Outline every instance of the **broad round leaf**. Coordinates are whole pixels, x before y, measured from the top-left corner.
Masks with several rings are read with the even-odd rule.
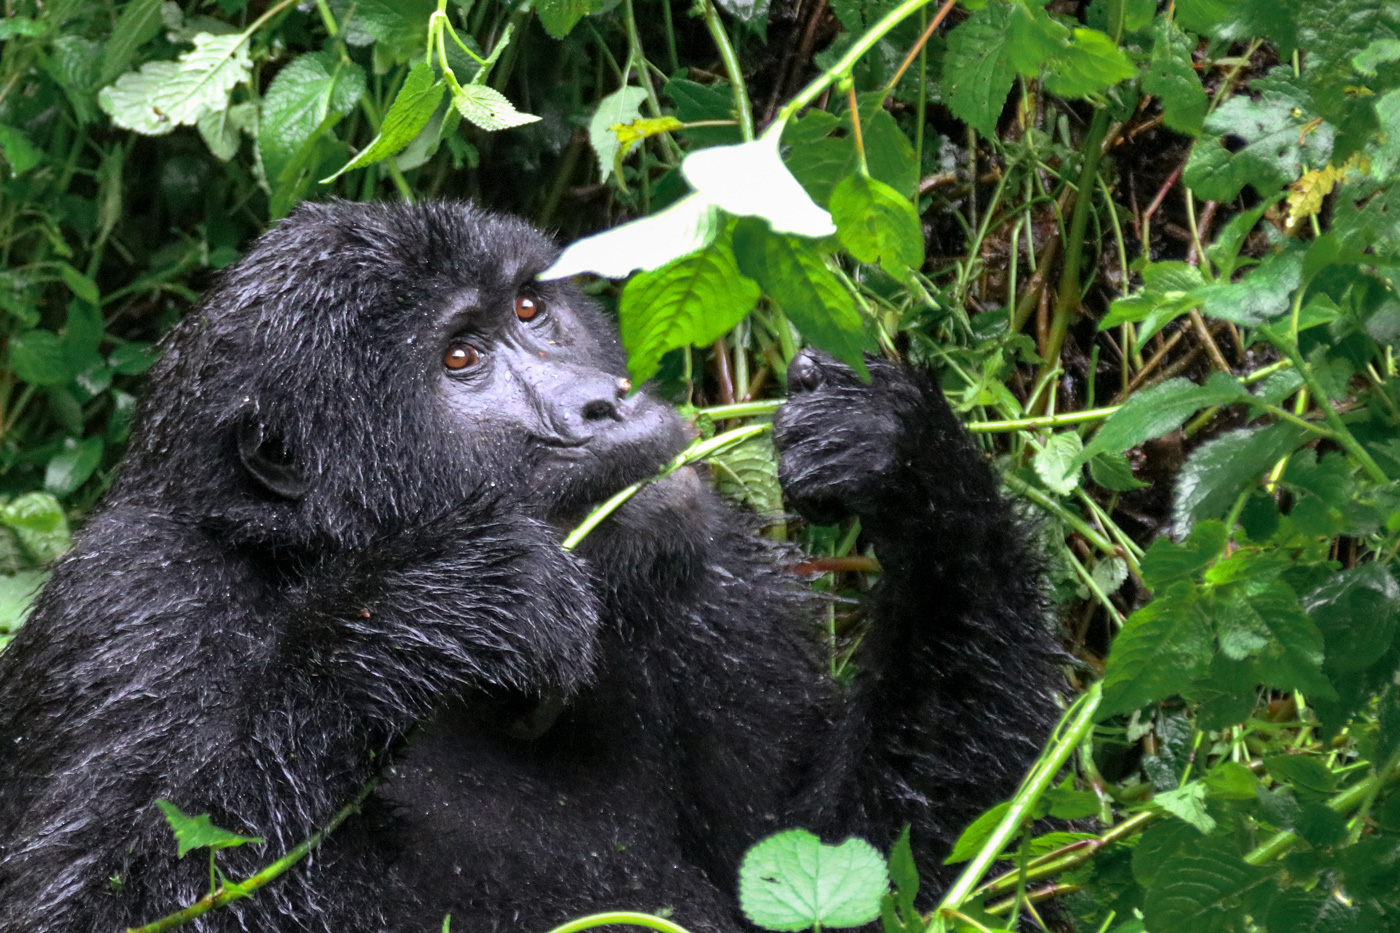
[[[800,931],[818,925],[825,927],[857,927],[878,918],[881,898],[888,892],[888,875],[884,859],[868,842],[854,837],[837,846],[824,845],[816,835],[800,829],[779,833],[754,846],[745,856],[740,871],[740,903],[745,914],[753,923],[774,931]]]
[[[837,232],[829,213],[815,203],[783,163],[778,150],[782,124],[776,124],[760,138],[751,142],[703,149],[688,156],[682,164],[682,173],[690,184],[709,201],[734,216],[756,216],[767,220],[774,230],[815,238],[827,236]]]

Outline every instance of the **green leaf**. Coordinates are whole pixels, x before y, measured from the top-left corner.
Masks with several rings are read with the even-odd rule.
[[[212,154],[221,161],[229,161],[237,153],[242,131],[251,131],[257,122],[257,106],[251,102],[243,102],[221,111],[209,110],[204,112],[196,122],[196,127]]]
[[[1152,56],[1149,67],[1142,80],[1142,88],[1144,92],[1158,98],[1162,107],[1164,124],[1169,128],[1190,136],[1199,136],[1208,107],[1208,98],[1192,63],[1192,55],[1195,45],[1171,20],[1163,18],[1155,29]]]
[[[822,257],[810,243],[793,237],[769,232],[760,220],[746,219],[735,226],[734,247],[739,269],[762,286],[765,293],[780,305],[792,321],[813,344],[852,366],[864,378],[868,377],[862,354],[865,345],[862,324],[852,296],[826,266]]]
[[[691,194],[659,213],[577,241],[565,249],[554,263],[538,277],[544,281],[590,272],[612,278],[622,278],[637,269],[652,270],[702,249],[714,241],[721,227],[719,210],[701,195]]]
[[[1101,719],[1120,713],[1127,713],[1180,692],[1193,680],[1205,673],[1214,650],[1213,631],[1190,584],[1179,583],[1131,615],[1112,644],[1103,682],[1103,701],[1097,715]]]
[[[60,274],[65,284],[76,297],[94,306],[100,304],[100,293],[96,284],[92,279],[77,270],[67,263],[63,263],[59,265]]]
[[[1325,640],[1325,667],[1329,672],[1350,673],[1366,669],[1385,655],[1394,642],[1400,615],[1400,590],[1389,568],[1379,561],[1371,561],[1331,576],[1301,598],[1303,605]]]
[[[9,343],[9,364],[19,378],[28,383],[41,386],[57,385],[67,382],[71,376],[64,347],[58,336],[51,331],[40,329],[32,329],[12,337]]]
[[[45,24],[26,16],[11,14],[0,20],[0,40],[6,40],[16,37],[25,37],[36,38],[44,36],[48,30]]]
[[[1265,78],[1253,82],[1251,89],[1259,95],[1256,99],[1246,94],[1235,94],[1204,121],[1205,134],[1194,145],[1182,178],[1202,200],[1232,201],[1246,184],[1252,185],[1260,195],[1267,197],[1299,177],[1306,166],[1319,168],[1329,163],[1335,132],[1328,123],[1315,123],[1307,93],[1295,86],[1286,70],[1277,70]],[[1226,146],[1227,138],[1245,143],[1234,151]]]
[[[102,437],[89,437],[78,442],[71,438],[65,440],[63,448],[51,457],[46,466],[44,485],[46,490],[56,496],[66,496],[75,491],[91,477],[101,461],[104,445]]]
[[[823,845],[815,834],[797,828],[774,835],[754,846],[744,857],[739,873],[740,903],[746,917],[755,924],[774,931],[799,931],[818,925],[822,927],[856,927],[870,922],[879,917],[880,899],[888,891],[888,876],[884,859],[868,842],[854,837],[837,846]]]
[[[48,572],[32,571],[19,571],[11,575],[0,575],[0,650],[4,647],[6,633],[11,633],[18,630],[26,619],[40,590],[49,577]]]
[[[1047,63],[1044,81],[1046,89],[1061,97],[1078,98],[1101,93],[1114,85],[1137,75],[1137,69],[1110,37],[1096,30],[1075,28],[1070,41],[1062,53]]]
[[[436,81],[433,67],[425,62],[421,62],[411,70],[382,121],[380,132],[363,151],[322,182],[328,183],[346,172],[381,160],[407,146],[424,128],[435,112],[443,96],[445,85],[443,81]]]
[[[1400,60],[1400,42],[1393,38],[1379,38],[1372,41],[1367,47],[1353,57],[1352,62],[1354,68],[1363,75],[1374,78],[1380,65]]]
[[[175,836],[177,844],[177,855],[181,858],[192,849],[205,848],[216,850],[249,844],[264,844],[263,838],[243,836],[220,828],[213,825],[208,814],[192,816],[186,814],[168,800],[160,799],[155,803],[164,815]]]
[[[1127,491],[1148,487],[1149,483],[1137,479],[1125,454],[1104,452],[1093,457],[1088,461],[1090,477],[1095,484],[1113,491]]]
[[[1053,435],[1042,449],[1035,454],[1033,465],[1036,474],[1050,490],[1060,495],[1069,495],[1081,484],[1082,464],[1077,458],[1082,451],[1083,445],[1079,435],[1072,430]]]
[[[11,177],[17,177],[42,162],[44,154],[42,150],[33,144],[21,130],[0,124],[0,154],[9,165]]]
[[[365,88],[365,73],[357,64],[343,62],[329,52],[304,53],[285,65],[273,80],[264,97],[262,111],[258,126],[258,145],[267,178],[275,182],[298,152],[324,128],[349,112],[357,103]]]
[[[1117,591],[1128,578],[1129,572],[1126,561],[1120,557],[1115,556],[1102,559],[1095,564],[1091,573],[1091,577],[1095,584],[1106,594],[1111,594]]]
[[[1275,869],[1251,866],[1233,851],[1231,839],[1208,839],[1178,849],[1158,874],[1154,883],[1147,888],[1143,908],[1147,929],[1155,931],[1177,931],[1195,933],[1217,933],[1245,929],[1243,898],[1257,887],[1271,884]]]
[[[830,208],[842,244],[861,263],[878,263],[892,275],[900,278],[910,269],[921,268],[924,257],[924,244],[921,223],[913,205],[892,188],[876,180],[855,173],[842,180],[831,195]]]
[[[595,2],[595,0],[537,0],[535,7],[541,23],[552,38],[560,40],[566,37],[583,17],[602,10],[608,4]]]
[[[972,859],[982,848],[1005,816],[1010,806],[1010,802],[1002,802],[993,806],[981,814],[963,830],[955,844],[952,851],[944,860],[945,865],[957,864]]]
[[[973,12],[963,24],[949,32],[944,63],[943,98],[954,115],[986,137],[995,137],[997,123],[1016,74],[1008,49],[1011,8],[1007,3],[993,2]]]
[[[728,499],[750,508],[760,515],[774,516],[785,513],[781,490],[777,480],[777,457],[770,435],[765,434],[750,439],[712,457],[708,461],[714,477],[717,490]]]
[[[1323,656],[1323,639],[1316,627],[1303,611],[1296,594],[1282,581],[1248,580],[1217,588],[1211,601],[1222,653],[1233,660],[1250,660],[1250,670],[1260,683],[1283,690],[1297,689],[1307,694],[1336,699],[1336,693],[1321,671]]]
[[[1199,780],[1173,790],[1156,794],[1152,801],[1169,813],[1189,824],[1204,834],[1210,834],[1215,830],[1217,823],[1206,810],[1205,805],[1207,786]]]
[[[740,273],[728,244],[718,241],[702,251],[673,262],[658,270],[643,272],[627,283],[622,295],[619,312],[623,344],[629,355],[629,370],[638,385],[656,373],[661,356],[668,350],[693,344],[705,345],[713,342],[738,323],[754,307],[760,295],[758,286]]]
[[[849,133],[838,136],[831,134],[849,128],[849,112],[841,118],[823,111],[813,110],[789,124],[784,133],[784,143],[787,147],[786,165],[818,204],[828,204],[835,188],[841,181],[860,171],[859,154]],[[861,95],[860,104],[862,135],[870,178],[888,185],[907,200],[913,198],[919,175],[911,142],[875,95]]]
[[[1313,435],[1302,427],[1286,422],[1280,422],[1263,427],[1241,429],[1223,434],[1206,442],[1192,452],[1177,477],[1173,501],[1173,524],[1182,532],[1188,531],[1200,520],[1224,518],[1241,493],[1258,481],[1262,475]]]
[[[98,83],[102,85],[108,84],[128,68],[137,49],[155,37],[160,32],[162,0],[132,0],[123,7],[104,50]]]
[[[1102,452],[1120,452],[1136,446],[1149,439],[1162,436],[1178,428],[1191,415],[1201,408],[1249,400],[1249,393],[1232,378],[1224,374],[1215,374],[1202,386],[1181,378],[1172,379],[1137,393],[1103,423],[1077,458],[1081,463]]]
[[[45,492],[31,492],[20,496],[0,509],[0,522],[14,532],[25,552],[36,565],[48,564],[63,554],[71,545],[71,533],[62,507],[54,496]]]
[[[1201,302],[1203,313],[1247,327],[1257,326],[1290,311],[1292,293],[1302,284],[1303,251],[1298,248],[1268,255],[1236,283],[1207,285],[1197,290],[1194,297]]]
[[[126,74],[99,93],[99,104],[118,126],[146,135],[160,135],[171,132],[178,125],[193,125],[204,111],[226,109],[232,88],[248,79],[251,63],[245,38],[241,34],[223,35],[200,33],[194,37],[195,49],[181,55],[176,62],[148,62],[138,72]]]
[[[695,190],[711,203],[737,217],[760,217],[768,221],[774,230],[809,237],[822,237],[837,232],[828,213],[814,202],[783,163],[778,151],[782,125],[777,123],[755,141],[728,146],[717,146],[691,153],[682,164],[682,174]]]
[[[621,149],[621,143],[612,126],[630,123],[641,118],[640,106],[647,100],[646,91],[639,87],[625,86],[602,99],[589,123],[589,138],[598,160],[603,181],[607,181],[613,170],[615,157]]]
[[[498,131],[540,121],[539,116],[521,112],[500,92],[484,84],[468,84],[452,90],[453,104],[464,118],[480,128],[489,131]]]

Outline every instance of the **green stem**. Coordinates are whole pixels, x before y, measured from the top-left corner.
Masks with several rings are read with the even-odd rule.
[[[697,410],[696,415],[703,414],[715,420],[721,420],[750,417],[772,416],[785,400],[777,399],[737,403],[710,407]]]
[[[904,0],[859,38],[837,62],[812,81],[779,111],[774,123],[784,123],[828,88],[831,84],[850,71],[853,66],[866,52],[910,15],[927,5],[932,0]],[[947,0],[935,16],[934,23],[940,22],[954,6],[956,0]]]
[[[1119,546],[1061,504],[1012,474],[1008,473],[1003,475],[1003,482],[1016,494],[1029,499],[1064,522],[1105,553],[1112,555],[1119,555]]]
[[[1110,406],[1102,408],[1091,409],[1075,412],[1018,419],[1011,419],[970,423],[966,426],[971,433],[1005,433],[1022,430],[1032,430],[1079,424],[1105,419],[1117,411],[1122,406]]]
[[[1311,367],[1301,355],[1296,342],[1279,338],[1265,327],[1264,332],[1279,350],[1286,355],[1303,378],[1310,392],[1316,400],[1325,421],[1333,433],[1333,440],[1341,445],[1354,457],[1371,479],[1379,483],[1388,483],[1390,478],[1354,436],[1332,406],[1325,389],[1318,380]]]
[[[562,546],[565,551],[571,551],[599,524],[647,484],[666,477],[683,467],[721,452],[770,429],[770,424],[762,423],[743,427],[693,443],[678,455],[656,475],[628,486],[595,508],[563,541]]]
[[[220,888],[185,908],[143,926],[128,929],[126,933],[164,933],[217,908],[239,899],[247,897],[277,878],[301,861],[312,851],[350,815],[359,811],[360,807],[379,783],[380,778],[376,777],[367,782],[352,801],[334,814],[324,828],[314,833],[279,859],[240,883],[224,883]]]
[[[612,925],[627,925],[644,927],[664,933],[689,933],[686,929],[666,919],[649,914],[625,911],[618,911],[591,915],[570,921],[555,928],[548,933],[573,933],[601,926]]]
[[[965,902],[984,874],[1000,855],[1007,842],[1021,830],[1023,823],[1029,818],[1036,803],[1053,782],[1061,769],[1092,730],[1095,713],[1101,700],[1101,684],[1095,683],[1079,697],[1063,716],[1048,750],[1037,762],[1008,807],[1001,821],[939,904],[927,929],[927,933],[945,933],[950,927],[946,921],[953,912]]]
[[[699,4],[707,28],[719,52],[726,72],[730,80],[736,113],[744,141],[751,141],[754,137],[754,123],[751,104],[739,61],[712,0],[700,0]]]
[[[1095,113],[1083,145],[1083,163],[1078,181],[1073,214],[1064,247],[1064,268],[1046,345],[1041,354],[1045,360],[1043,372],[1057,366],[1066,332],[1079,307],[1080,297],[1080,268],[1086,227],[1101,156],[1103,141],[1108,129],[1110,118],[1107,108],[1099,108]]]

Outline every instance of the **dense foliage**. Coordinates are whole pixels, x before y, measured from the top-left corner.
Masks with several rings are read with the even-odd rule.
[[[616,306],[634,372],[687,404],[724,406],[700,417],[706,426],[765,414],[802,339],[858,363],[862,351],[901,353],[940,372],[950,398],[1000,461],[1009,490],[1039,514],[1081,697],[1020,795],[975,821],[952,857],[970,866],[931,921],[936,929],[1004,930],[1042,922],[1042,900],[1086,930],[1400,931],[1400,646],[1400,372],[1400,303],[1389,275],[1400,254],[1400,7],[1378,0],[1279,5],[1271,0],[980,0],[937,11],[919,0],[702,0],[692,9],[658,0],[537,0],[536,4],[368,0],[263,4],[8,0],[0,31],[0,307],[8,360],[0,376],[0,642],[18,625],[28,593],[112,474],[152,343],[255,233],[304,198],[469,196],[556,228],[565,240],[637,220],[567,251],[556,271],[632,278],[597,291]],[[861,849],[849,888],[799,890],[812,910],[753,916],[776,930],[870,919],[886,878]],[[749,431],[713,464],[721,485],[760,513],[781,511],[766,439]],[[825,587],[858,588],[876,567],[850,528],[803,530]],[[882,916],[889,931],[924,928],[911,906],[918,877],[897,848]],[[815,840],[792,837],[755,855],[766,878],[825,857]],[[835,677],[859,628],[834,609],[828,634]]]

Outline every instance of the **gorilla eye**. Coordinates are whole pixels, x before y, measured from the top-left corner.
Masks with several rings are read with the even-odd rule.
[[[477,364],[481,358],[480,351],[471,344],[454,344],[447,352],[443,361],[444,366],[450,371],[461,371]]]
[[[518,318],[523,321],[530,321],[534,319],[545,310],[545,302],[529,296],[521,295],[515,300],[515,311]]]

